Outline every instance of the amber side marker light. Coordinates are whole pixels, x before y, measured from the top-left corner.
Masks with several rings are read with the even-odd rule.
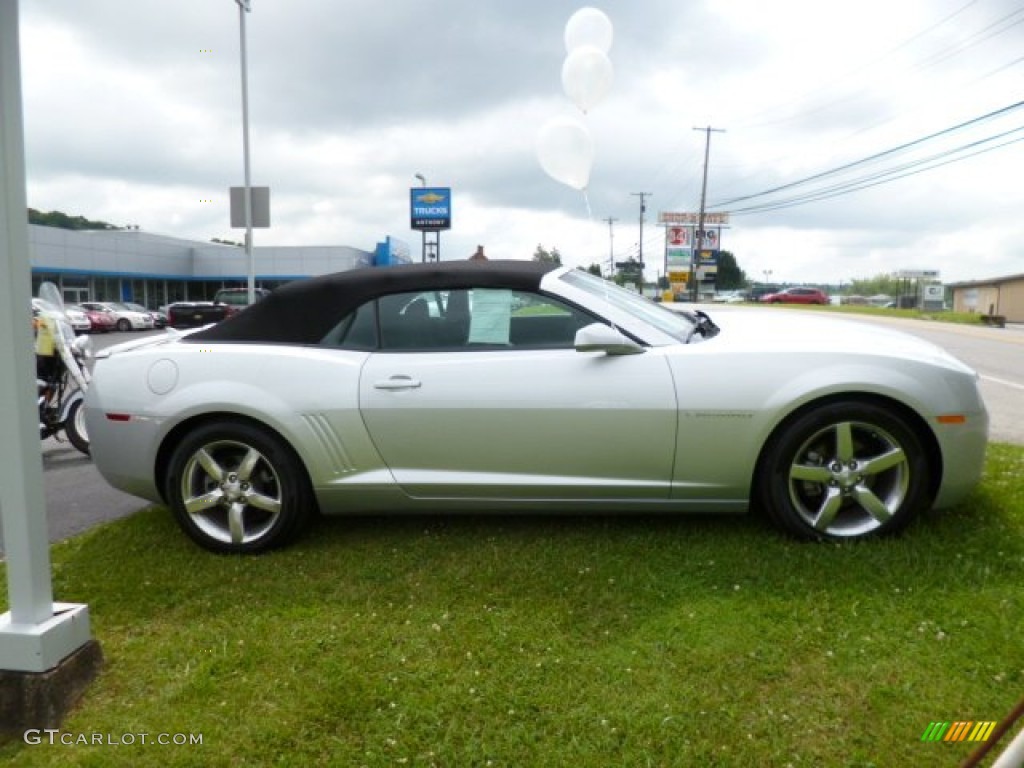
[[[962,414],[945,414],[937,417],[937,421],[941,424],[961,424],[966,423],[966,416]]]

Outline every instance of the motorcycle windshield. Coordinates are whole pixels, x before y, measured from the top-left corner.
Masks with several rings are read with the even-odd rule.
[[[63,298],[60,291],[56,285],[50,282],[44,282],[40,285],[39,294],[39,298],[43,301],[52,306],[54,310],[63,314],[64,310],[64,305]]]

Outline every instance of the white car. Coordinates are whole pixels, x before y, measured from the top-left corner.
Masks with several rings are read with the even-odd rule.
[[[904,334],[839,320],[759,309],[711,317],[701,312],[674,312],[584,271],[531,262],[463,261],[355,270],[286,284],[243,312],[200,330],[141,339],[100,352],[84,408],[96,467],[115,488],[168,506],[185,532],[202,546],[218,551],[255,552],[289,541],[313,513],[346,514],[389,511],[703,512],[737,513],[756,508],[798,538],[849,539],[899,531],[921,512],[959,503],[981,477],[989,421],[973,371],[940,349]]]
[[[87,315],[83,312],[71,306],[66,306],[62,309],[64,314],[76,334],[88,333],[91,329],[91,323]],[[34,312],[43,311],[45,302],[41,299],[33,297],[32,302]],[[51,306],[49,311],[55,311]]]
[[[712,299],[713,303],[742,303],[747,301],[747,292],[742,290],[731,290],[718,293]]]
[[[133,310],[119,302],[80,302],[81,307],[109,313],[115,319],[115,326],[118,331],[141,330],[150,330],[154,328],[154,320],[152,315],[147,312],[141,312]]]

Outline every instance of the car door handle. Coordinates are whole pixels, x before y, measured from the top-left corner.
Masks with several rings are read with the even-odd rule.
[[[408,376],[401,375],[397,375],[385,380],[378,381],[373,385],[376,389],[393,391],[420,388],[421,382]]]

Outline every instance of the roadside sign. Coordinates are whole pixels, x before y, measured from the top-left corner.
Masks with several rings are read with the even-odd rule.
[[[410,189],[410,212],[412,229],[427,232],[447,230],[451,228],[451,189],[437,187],[431,188],[419,187]]]

